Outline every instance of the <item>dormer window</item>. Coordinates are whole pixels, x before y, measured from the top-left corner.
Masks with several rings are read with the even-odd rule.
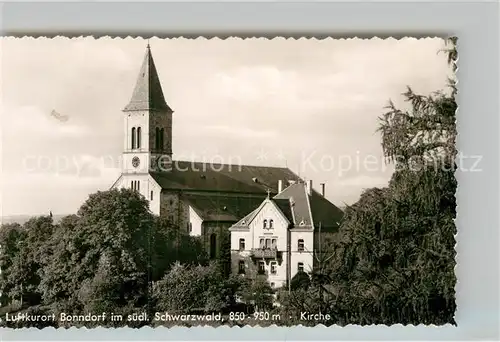
[[[263,222],[263,229],[267,229],[267,221],[266,218]]]

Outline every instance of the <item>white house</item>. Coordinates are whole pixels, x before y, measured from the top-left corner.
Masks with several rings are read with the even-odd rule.
[[[284,286],[300,271],[311,272],[318,258],[317,247],[324,234],[330,234],[336,231],[342,215],[341,211],[324,197],[324,185],[322,194],[317,193],[312,187],[312,181],[306,182],[291,182],[287,188],[283,189],[281,180],[278,186],[278,194],[273,197],[269,196],[253,211],[235,224],[229,228],[231,236],[231,245],[233,272],[241,274],[256,272],[262,274],[267,274],[271,286],[276,288]]]

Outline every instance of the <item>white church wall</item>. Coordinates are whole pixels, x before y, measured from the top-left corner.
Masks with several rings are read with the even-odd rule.
[[[202,227],[203,221],[191,206],[189,206],[188,225],[190,225],[191,229],[191,231],[188,230],[190,236],[201,236],[202,234]]]

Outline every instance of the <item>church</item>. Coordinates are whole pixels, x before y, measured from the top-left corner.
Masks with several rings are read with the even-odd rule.
[[[123,109],[124,134],[122,158],[122,172],[111,188],[131,188],[139,192],[149,201],[151,212],[164,217],[191,235],[203,237],[211,258],[216,258],[220,251],[220,235],[256,210],[262,203],[270,198],[277,201],[284,189],[283,185],[305,184],[303,180],[288,168],[206,163],[174,160],[172,140],[174,111],[166,102],[149,44],[148,45],[130,101]],[[319,207],[311,207],[313,215],[331,211],[334,218],[330,217],[330,225],[335,226],[341,215],[341,210],[314,191],[315,197],[322,197],[320,201],[312,201],[306,205],[314,203]],[[311,220],[306,227],[313,227]],[[288,224],[294,221],[289,218]]]

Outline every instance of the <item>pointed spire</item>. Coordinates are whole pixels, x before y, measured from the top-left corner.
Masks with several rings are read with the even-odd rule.
[[[125,108],[124,111],[146,110],[162,110],[172,111],[166,102],[163,93],[158,75],[151,52],[150,46],[148,41],[146,52],[139,74],[130,102]]]

